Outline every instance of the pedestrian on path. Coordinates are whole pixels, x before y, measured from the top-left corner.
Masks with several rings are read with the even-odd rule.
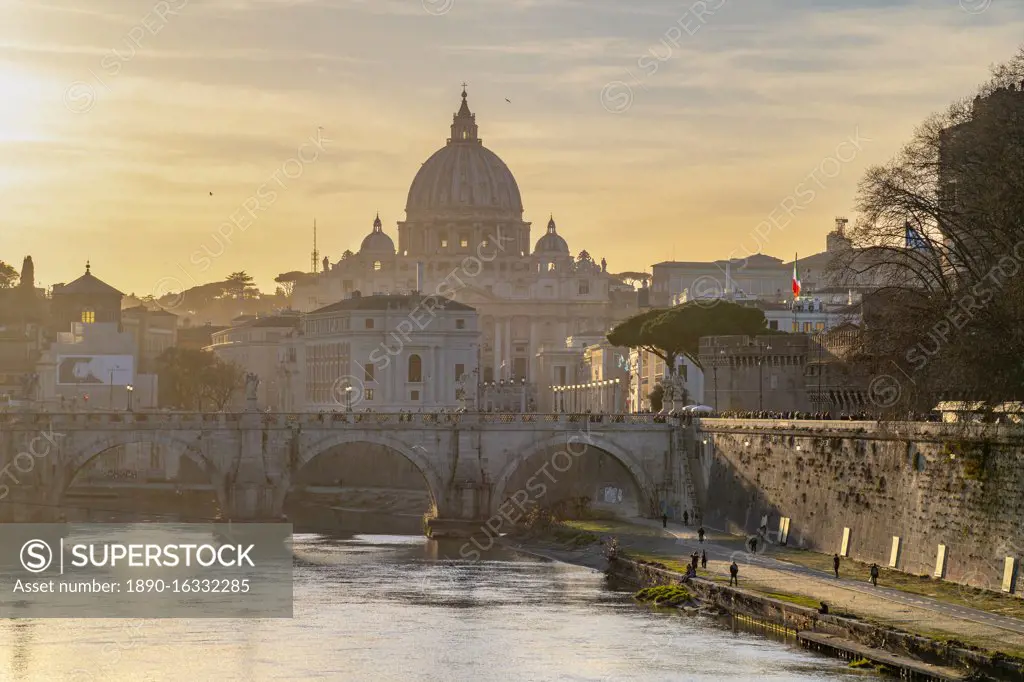
[[[730,567],[730,580],[729,584],[731,587],[734,583],[738,588],[738,566],[734,560]]]
[[[695,572],[699,561],[699,555],[695,550],[691,555],[691,563],[692,567]]]
[[[702,549],[701,556],[701,565],[702,569],[706,569],[707,567],[707,558],[706,551]]]
[[[668,518],[667,513],[663,513],[662,517],[663,527],[663,528],[667,528],[667,522]]]
[[[684,525],[688,525],[689,521],[689,516],[688,512],[684,510],[683,515],[683,519]]]
[[[702,543],[704,542],[705,534],[705,530],[702,525],[698,530],[698,534],[699,542]]]
[[[838,554],[835,554],[833,560],[833,564],[835,575],[837,579],[839,578],[840,558]]]
[[[873,586],[877,587],[877,582],[879,574],[879,568],[877,564],[873,563],[870,568],[870,572],[871,580]]]

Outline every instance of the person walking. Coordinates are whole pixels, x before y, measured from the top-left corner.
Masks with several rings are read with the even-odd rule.
[[[840,559],[839,554],[835,554],[833,560],[833,564],[835,576],[838,580],[839,577]]]
[[[707,559],[706,550],[702,550],[701,555],[701,565],[702,569],[706,569],[707,567]]]
[[[879,568],[877,564],[873,563],[870,568],[870,572],[871,580],[873,586],[877,587],[877,582],[879,574]]]
[[[734,585],[738,587],[738,566],[734,560],[730,567],[730,580],[729,584],[730,586]]]
[[[702,525],[698,530],[698,534],[699,542],[703,544],[706,533],[705,534],[705,530]]]
[[[692,567],[695,572],[699,561],[699,555],[695,550],[691,555],[691,563]]]
[[[663,527],[663,528],[667,528],[667,522],[668,518],[667,513],[663,513],[662,517]]]
[[[688,525],[689,521],[689,516],[688,512],[684,510],[683,515],[683,519],[684,525]]]

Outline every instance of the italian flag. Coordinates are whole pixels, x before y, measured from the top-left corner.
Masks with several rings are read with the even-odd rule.
[[[801,282],[799,276],[797,265],[798,256],[795,256],[792,279],[792,287],[794,298],[799,298],[801,290]]]

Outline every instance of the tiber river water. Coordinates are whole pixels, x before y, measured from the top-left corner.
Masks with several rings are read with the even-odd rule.
[[[476,562],[443,559],[458,554],[458,545],[447,546],[421,537],[370,536],[336,539],[296,535],[295,604],[292,620],[5,620],[0,623],[0,680],[34,682],[293,680],[433,680],[440,681],[541,680],[730,680],[865,680],[865,675],[846,670],[841,662],[813,655],[783,643],[736,631],[708,619],[654,611],[631,601],[629,593],[610,589],[599,572],[497,551]]]

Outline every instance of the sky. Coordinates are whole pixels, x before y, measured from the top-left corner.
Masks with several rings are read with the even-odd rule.
[[[1014,0],[137,0],[0,0],[0,259],[17,266],[31,253],[41,285],[70,281],[82,274],[87,258],[95,275],[127,293],[159,295],[247,270],[269,292],[278,273],[309,269],[313,220],[317,220],[320,253],[335,261],[369,232],[377,210],[395,242],[409,186],[421,163],[444,144],[464,80],[484,144],[505,161],[517,179],[536,240],[552,213],[571,250],[607,258],[610,272],[646,270],[663,260],[709,260],[759,251],[785,259],[820,251],[837,215],[855,220],[856,184],[867,167],[888,161],[923,119],[986,80],[990,65],[1013,57],[1024,40],[1024,3]]]

